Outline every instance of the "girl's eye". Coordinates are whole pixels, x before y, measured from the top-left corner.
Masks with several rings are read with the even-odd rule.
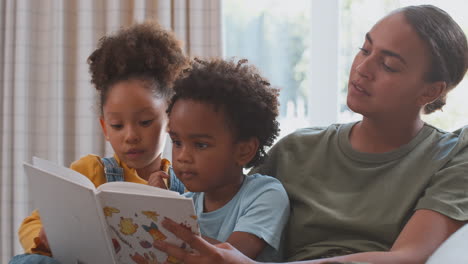
[[[209,146],[207,145],[209,144],[199,142],[195,143],[196,148],[201,149],[205,149]]]
[[[369,55],[369,50],[368,50],[363,47],[360,48],[362,54],[366,56]]]
[[[153,123],[154,119],[150,120],[147,120],[140,122],[141,125],[145,127],[149,126]]]
[[[111,124],[110,127],[116,130],[119,130],[123,128],[123,125],[119,124]]]

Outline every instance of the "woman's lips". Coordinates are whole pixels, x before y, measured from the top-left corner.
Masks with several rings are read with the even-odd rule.
[[[370,94],[364,89],[355,81],[351,81],[351,86],[355,92],[368,96],[370,96]]]

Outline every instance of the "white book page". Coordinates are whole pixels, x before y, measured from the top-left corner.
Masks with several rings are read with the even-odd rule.
[[[84,263],[88,264],[97,263],[113,263],[113,254],[109,249],[108,240],[105,231],[102,227],[101,217],[97,211],[101,209],[97,204],[94,187],[91,189],[76,183],[69,177],[61,177],[57,174],[64,175],[60,173],[69,169],[65,168],[62,170],[45,163],[41,163],[41,167],[55,168],[48,171],[25,163],[24,166],[25,172],[29,182],[29,196],[34,207],[38,209],[41,216],[42,223],[48,238],[50,247],[55,258],[61,263]]]
[[[114,249],[115,255],[114,257],[117,263],[141,263],[137,260],[146,260],[146,263],[178,263],[173,258],[158,250],[153,246],[154,242],[162,240],[188,250],[189,246],[162,227],[161,223],[165,216],[170,218],[196,233],[199,234],[199,229],[192,199],[174,196],[168,197],[153,196],[146,194],[138,194],[120,193],[115,191],[100,191],[97,196],[99,198],[109,230],[110,239]],[[147,187],[141,184],[137,184]]]
[[[88,188],[89,189],[95,189],[94,184],[85,176],[69,168],[62,166],[56,164],[50,161],[42,159],[37,157],[33,157],[33,164],[34,166],[43,170],[48,171],[54,174],[58,177],[60,177],[67,180]]]
[[[172,191],[160,188],[142,184],[130,182],[108,182],[97,187],[98,192],[111,192],[131,194],[145,195],[149,196],[166,197],[170,197],[180,199],[190,199],[181,195],[177,192]]]

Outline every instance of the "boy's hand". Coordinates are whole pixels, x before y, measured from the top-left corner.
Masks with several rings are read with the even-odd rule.
[[[166,184],[167,180],[171,177],[168,174],[163,171],[156,171],[158,172],[153,172],[150,176],[148,180],[148,185],[165,189],[168,189],[168,187]]]

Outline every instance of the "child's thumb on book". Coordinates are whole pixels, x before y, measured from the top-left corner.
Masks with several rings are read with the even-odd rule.
[[[168,173],[170,165],[171,165],[170,161],[164,158],[161,161],[160,170],[165,171],[163,172]]]

